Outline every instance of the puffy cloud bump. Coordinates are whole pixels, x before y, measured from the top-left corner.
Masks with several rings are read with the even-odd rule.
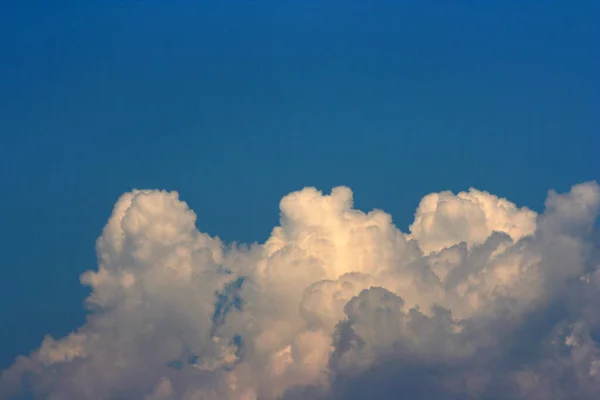
[[[328,196],[311,187],[285,196],[280,203],[281,221],[264,244],[228,245],[196,229],[194,212],[173,192],[137,190],[120,197],[97,243],[99,267],[82,275],[81,282],[91,288],[87,323],[62,339],[46,337],[35,352],[18,358],[0,377],[0,398],[79,399],[234,399],[245,400],[342,398],[414,399],[597,399],[600,394],[600,252],[597,218],[600,207],[600,187],[594,182],[576,185],[566,195],[550,192],[542,215],[475,188],[458,194],[443,192],[425,196],[418,207],[409,233],[401,233],[387,213],[377,210],[367,213],[354,209],[351,189],[337,186]]]

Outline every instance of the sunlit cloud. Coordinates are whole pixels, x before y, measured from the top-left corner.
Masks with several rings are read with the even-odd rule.
[[[19,357],[0,377],[0,398],[30,394],[41,399],[296,399],[335,398],[520,399],[596,399],[600,390],[600,271],[597,217],[600,210],[600,187],[593,181],[575,186],[566,194],[549,193],[542,215],[483,191],[433,193],[422,198],[408,232],[402,233],[383,210],[365,212],[353,208],[353,192],[347,187],[336,187],[327,195],[311,187],[287,195],[280,201],[281,221],[264,244],[227,244],[196,229],[196,215],[175,192],[140,190],[122,195],[97,242],[98,268],[81,275],[81,282],[91,288],[87,322],[62,339],[47,337],[31,355]]]

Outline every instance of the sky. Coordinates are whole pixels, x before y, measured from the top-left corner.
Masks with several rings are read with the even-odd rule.
[[[570,187],[600,178],[600,90],[599,5],[594,1],[499,2],[385,1],[228,1],[40,1],[0,1],[0,210],[2,254],[0,269],[0,370],[13,366],[15,357],[38,349],[47,333],[58,340],[85,325],[84,335],[99,331],[94,319],[86,325],[86,297],[96,294],[96,307],[103,308],[110,297],[97,280],[82,287],[79,276],[102,265],[121,265],[95,247],[98,237],[113,237],[107,221],[123,218],[112,210],[119,199],[137,211],[136,201],[121,196],[135,189],[176,190],[198,218],[191,223],[179,202],[164,192],[144,192],[135,198],[172,205],[174,226],[195,237],[190,225],[224,243],[288,243],[318,213],[329,225],[328,212],[384,210],[394,223],[367,213],[385,233],[394,227],[407,234],[407,243],[418,243],[424,258],[465,241],[469,246],[484,246],[493,229],[502,231],[515,242],[532,235],[531,251],[545,260],[547,231],[560,207],[552,208],[552,188],[565,196],[594,204],[594,183],[578,189]],[[451,198],[498,206],[492,195],[508,199],[516,208],[499,216],[487,210],[460,208],[466,217],[454,225],[435,219],[421,200],[430,193],[472,193]],[[327,364],[342,377],[329,385],[343,395],[352,392],[344,365],[352,362],[341,356]],[[317,381],[289,379],[289,388],[274,388],[269,378],[256,378],[265,397]],[[408,304],[433,303],[400,292],[396,284],[382,285],[379,271],[372,278]],[[302,195],[324,202],[326,211],[306,211]],[[209,304],[215,291],[226,290],[222,277],[216,277],[214,286],[206,286]],[[179,392],[185,381],[163,376],[163,386]],[[485,214],[489,221],[507,221],[481,228],[473,213]],[[254,250],[239,251],[249,264],[261,265]],[[368,306],[379,293],[366,292],[354,297]],[[462,318],[476,318],[459,303],[451,311]],[[65,383],[53,389],[60,398],[75,388]],[[232,273],[259,279],[232,261]],[[265,298],[250,292],[246,301],[261,305]],[[351,188],[353,204],[349,205],[346,191],[330,192],[340,186]],[[338,260],[326,279],[339,279]],[[287,234],[282,240],[272,228],[280,224]],[[248,349],[248,358],[259,364],[263,359]],[[315,186],[321,194],[300,190]],[[506,227],[519,220],[519,231]],[[249,378],[239,371],[240,382]],[[372,382],[366,372],[360,379]]]

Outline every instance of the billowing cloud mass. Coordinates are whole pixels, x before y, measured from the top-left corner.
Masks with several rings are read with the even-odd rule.
[[[592,182],[574,186],[567,194],[549,193],[542,215],[480,190],[436,193],[423,197],[408,233],[401,232],[384,211],[375,210],[367,213],[354,209],[351,189],[339,186],[327,195],[311,187],[285,196],[280,202],[281,220],[265,244],[229,245],[196,229],[196,214],[173,192],[137,190],[120,197],[97,243],[98,269],[83,274],[80,281],[91,288],[88,322],[64,338],[45,337],[38,350],[18,358],[0,377],[0,398],[91,399],[201,400],[220,399],[252,400],[289,399],[598,399],[600,395],[600,272],[597,216],[600,209],[600,187]]]

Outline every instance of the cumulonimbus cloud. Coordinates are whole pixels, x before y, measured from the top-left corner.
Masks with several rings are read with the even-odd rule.
[[[597,216],[600,209],[600,188],[595,182],[576,185],[566,195],[550,192],[542,215],[475,188],[462,193],[439,192],[422,198],[409,233],[401,233],[387,213],[377,210],[365,213],[353,208],[352,191],[346,187],[335,187],[328,196],[311,187],[285,196],[280,203],[281,221],[264,244],[227,245],[195,228],[196,215],[173,191],[137,190],[120,197],[97,243],[98,269],[84,273],[80,281],[93,289],[86,303],[90,311],[86,324],[61,339],[47,337],[31,355],[19,357],[0,377],[0,398],[28,395],[51,400],[82,399],[316,399],[320,398],[535,399],[597,399],[600,394],[600,275]]]

